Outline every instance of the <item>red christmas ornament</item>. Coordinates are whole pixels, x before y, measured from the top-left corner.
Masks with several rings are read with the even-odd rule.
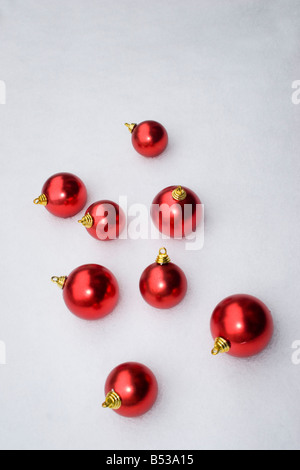
[[[94,264],[89,264],[77,268],[67,277],[53,277],[52,281],[58,285],[63,291],[64,300],[69,310],[75,315],[86,320],[97,320],[109,314],[115,307],[118,301],[119,295],[119,289],[117,281],[113,274],[105,267]]]
[[[59,173],[49,178],[46,182],[43,187],[41,196],[40,196],[33,201],[37,205],[44,205],[48,211],[54,215],[63,218],[73,217],[84,208],[87,200],[87,191],[83,182],[75,175],[68,173]]]
[[[225,299],[217,305],[212,315],[211,322],[211,329],[215,344],[211,354],[215,355],[226,352],[231,355],[238,357],[248,357],[259,353],[267,346],[271,339],[273,334],[273,320],[270,312],[266,305],[258,299],[249,295],[239,294],[241,295],[234,295]]]
[[[155,377],[151,370],[142,364],[134,362],[129,362],[117,366],[108,376],[105,386],[106,399],[102,406],[113,410],[120,415],[127,417],[136,417],[144,414],[149,411],[156,401],[158,393],[158,385]]]
[[[160,155],[166,148],[168,144],[168,135],[166,129],[159,123],[155,121],[145,121],[139,124],[126,124],[126,125],[132,134],[132,143],[134,147],[137,152],[145,157],[156,157]]]
[[[182,238],[187,236],[193,232],[195,232],[202,219],[203,214],[201,202],[199,198],[192,190],[178,186],[170,186],[161,191],[153,200],[151,208],[151,215],[153,222],[160,232],[172,238]]]
[[[181,302],[185,296],[187,291],[187,280],[183,271],[176,265],[170,262],[170,259],[165,248],[161,248],[155,264],[152,264],[145,269],[140,279],[140,291],[145,301],[152,306],[161,309],[168,309],[175,306]]]
[[[94,238],[102,241],[113,240],[119,237],[125,226],[126,220],[125,214],[118,204],[108,200],[104,200],[92,204],[87,210],[84,217],[79,221],[87,230],[90,235]]]

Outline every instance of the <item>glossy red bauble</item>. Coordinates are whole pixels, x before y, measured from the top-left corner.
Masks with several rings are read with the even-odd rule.
[[[87,210],[85,215],[82,220],[78,221],[84,226],[85,226],[89,234],[94,238],[102,241],[113,240],[119,237],[119,236],[124,229],[126,222],[126,217],[123,211],[118,204],[108,200],[102,200],[104,201],[99,201],[91,205]]]
[[[154,224],[160,232],[172,238],[182,238],[187,236],[193,232],[195,232],[203,217],[203,212],[201,202],[199,198],[191,189],[178,186],[170,186],[159,192],[152,202],[151,211],[151,216]]]
[[[116,307],[119,297],[119,289],[117,281],[113,274],[109,270],[102,266],[94,264],[88,264],[77,268],[67,277],[60,277],[62,278],[53,277],[52,281],[58,284],[63,290],[63,295],[67,308],[75,315],[86,320],[97,320],[109,314]]]
[[[238,357],[248,357],[259,353],[267,346],[271,339],[273,334],[273,320],[270,312],[266,305],[258,299],[252,296],[243,294],[228,297],[218,304],[212,315],[211,322],[211,330],[214,340],[216,340],[215,346],[212,352],[215,355],[221,352],[228,352],[230,355]]]
[[[87,191],[83,182],[76,176],[70,173],[60,173],[54,175],[47,180],[43,187],[41,196],[33,201],[36,204],[44,205],[49,212],[54,215],[63,218],[73,217],[83,209],[87,200]]]
[[[127,417],[136,417],[144,414],[149,411],[156,401],[158,393],[158,386],[156,378],[149,368],[142,364],[134,362],[129,362],[117,366],[108,376],[105,386],[106,401],[103,403],[103,407],[112,409],[120,415]]]
[[[129,129],[132,133],[132,143],[134,147],[137,152],[145,157],[156,157],[160,155],[166,148],[168,144],[168,135],[166,129],[159,123],[155,121],[148,120],[141,123],[137,125],[135,124],[126,124]]]
[[[140,291],[145,301],[152,306],[159,309],[169,309],[179,304],[185,296],[187,291],[187,280],[183,271],[175,264],[170,262],[166,249],[162,248],[156,261],[145,269],[140,279]]]

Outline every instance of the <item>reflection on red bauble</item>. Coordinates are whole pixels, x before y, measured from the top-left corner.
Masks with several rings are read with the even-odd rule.
[[[251,356],[259,353],[267,346],[271,339],[273,334],[273,320],[270,312],[266,305],[258,299],[252,296],[243,294],[228,297],[218,304],[212,315],[211,322],[211,330],[215,343],[214,348],[211,353],[215,355],[219,353],[226,352],[232,356],[243,357]]]
[[[75,175],[68,173],[59,173],[49,178],[46,182],[43,187],[41,196],[33,201],[36,204],[44,205],[48,211],[52,214],[59,217],[64,218],[72,217],[79,213],[85,206],[87,199],[87,191],[83,182]]]
[[[156,157],[160,155],[166,148],[168,144],[168,135],[166,129],[159,123],[155,121],[148,120],[143,122],[139,124],[126,124],[126,125],[132,134],[132,142],[133,146],[137,152],[145,157]]]
[[[105,408],[110,408],[120,415],[127,417],[136,417],[144,414],[150,410],[156,401],[158,393],[158,385],[155,376],[149,368],[142,364],[134,362],[129,362],[117,366],[108,376],[105,386],[105,391],[106,399],[102,406]]]
[[[195,232],[203,217],[203,212],[201,202],[199,198],[191,189],[178,186],[170,186],[159,192],[152,202],[151,211],[151,216],[154,224],[161,233],[172,238],[182,238],[187,236],[193,232]]]
[[[140,279],[140,291],[145,301],[152,306],[161,309],[169,309],[179,304],[185,296],[187,291],[187,280],[183,271],[175,264],[171,262],[169,257],[165,248],[161,248],[158,256],[156,262],[147,267],[144,271]]]
[[[53,277],[52,281],[58,285],[63,289],[63,295],[67,308],[75,315],[86,320],[97,320],[109,314],[116,307],[119,296],[119,289],[117,281],[113,274],[109,270],[102,266],[94,264],[89,264],[77,268],[67,277]]]
[[[126,222],[126,217],[123,211],[118,204],[108,200],[102,200],[104,201],[99,201],[91,205],[87,210],[84,217],[79,222],[86,228],[88,233],[94,238],[102,241],[113,240],[119,237],[124,229]]]

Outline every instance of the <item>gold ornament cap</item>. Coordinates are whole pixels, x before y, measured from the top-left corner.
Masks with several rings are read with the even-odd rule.
[[[125,125],[128,129],[130,132],[131,133],[133,133],[134,130],[137,125],[136,123],[128,124],[130,123],[125,123]]]
[[[178,186],[177,188],[172,191],[172,197],[177,201],[182,201],[186,199],[187,195],[187,193],[184,188],[181,187],[183,186]]]
[[[171,261],[170,257],[168,256],[167,249],[164,247],[162,247],[159,251],[159,253],[156,259],[156,263],[162,265],[164,265],[170,263]]]
[[[33,203],[36,205],[41,205],[46,206],[48,203],[47,196],[44,194],[43,194],[38,197],[39,198],[34,199]]]
[[[82,218],[82,219],[77,222],[81,224],[86,228],[92,228],[94,224],[94,221],[92,216],[88,213]]]
[[[103,404],[102,405],[103,408],[107,408],[111,409],[116,410],[120,408],[122,404],[120,396],[113,390],[111,390],[107,395],[105,400]]]
[[[225,353],[229,352],[230,348],[230,345],[228,341],[221,337],[217,337],[219,338],[216,338],[213,350],[210,352],[215,356],[221,353]]]
[[[67,278],[66,276],[56,277],[58,276],[53,276],[51,279],[52,282],[56,284],[62,289],[64,288]]]

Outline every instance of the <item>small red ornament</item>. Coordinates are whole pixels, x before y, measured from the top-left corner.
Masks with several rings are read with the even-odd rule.
[[[187,280],[183,271],[176,265],[170,262],[170,259],[165,248],[161,248],[155,264],[152,264],[145,269],[140,279],[140,291],[145,301],[153,307],[161,309],[168,309],[175,306],[181,302],[185,296],[187,291]]]
[[[170,186],[161,191],[153,200],[151,208],[151,215],[153,222],[160,232],[172,238],[182,238],[187,236],[193,232],[195,232],[202,219],[203,215],[201,202],[199,198],[191,189],[178,186]]]
[[[156,378],[149,368],[142,364],[134,362],[129,362],[117,366],[108,376],[105,386],[106,399],[102,406],[113,410],[120,415],[127,417],[136,417],[144,414],[150,410],[156,401],[158,393],[158,386]]]
[[[43,187],[41,196],[40,196],[33,201],[37,205],[43,205],[53,215],[63,218],[73,217],[84,208],[87,200],[87,191],[83,182],[75,175],[68,173],[60,173],[54,175],[47,180]]]
[[[94,238],[102,241],[113,240],[119,237],[119,236],[124,229],[126,221],[126,217],[123,211],[118,204],[108,200],[104,200],[92,204],[87,210],[84,217],[79,221],[87,230],[90,235]]]
[[[58,285],[63,291],[64,300],[69,310],[75,315],[86,320],[97,320],[109,314],[114,309],[117,304],[119,296],[119,289],[117,281],[113,274],[109,270],[102,266],[94,264],[89,264],[77,268],[67,277],[53,277],[52,281]]]
[[[155,121],[148,120],[143,122],[139,124],[126,124],[126,125],[132,134],[132,143],[134,147],[137,152],[145,157],[156,157],[160,155],[166,148],[168,144],[168,135],[166,129],[159,123]]]
[[[240,294],[228,297],[218,304],[212,315],[211,322],[211,329],[215,344],[211,354],[215,355],[226,352],[231,355],[238,357],[245,357],[252,356],[259,353],[267,346],[271,339],[273,334],[273,320],[270,312],[266,305],[258,299],[249,295]]]

